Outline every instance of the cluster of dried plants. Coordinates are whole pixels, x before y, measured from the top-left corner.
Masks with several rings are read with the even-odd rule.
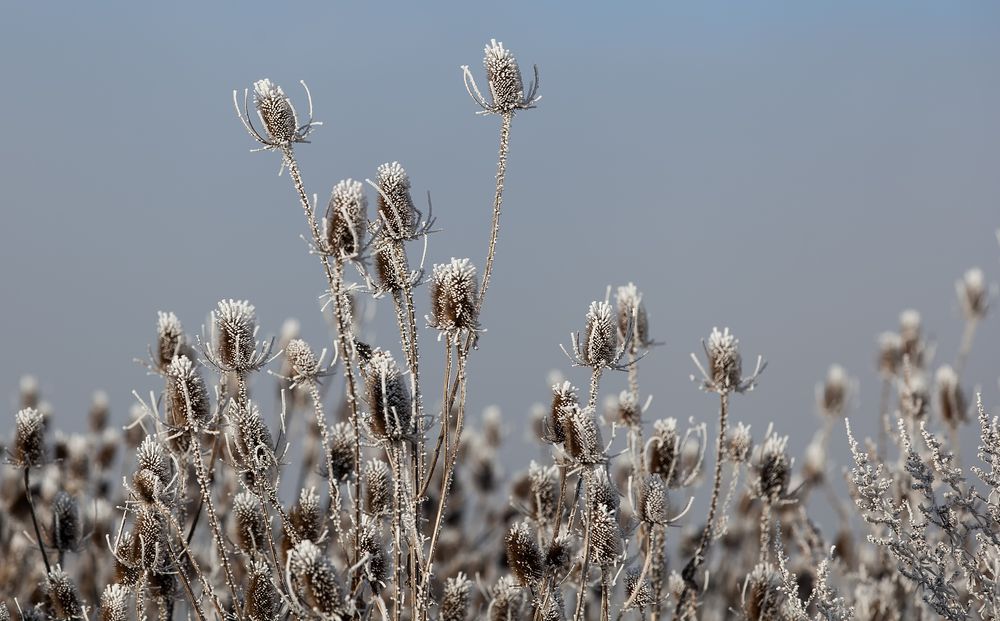
[[[127,426],[111,426],[106,397],[94,398],[87,433],[60,434],[34,380],[24,379],[0,487],[0,619],[176,619],[256,621],[357,619],[462,621],[468,619],[840,619],[997,618],[1000,552],[1000,428],[978,398],[971,408],[960,381],[976,325],[986,316],[990,298],[982,273],[972,269],[957,285],[967,324],[956,362],[930,375],[933,353],[914,311],[903,312],[900,329],[879,338],[878,370],[883,381],[879,439],[862,447],[847,428],[854,468],[836,470],[825,457],[836,425],[853,409],[854,382],[836,365],[817,391],[820,428],[797,469],[784,436],[771,428],[755,440],[749,425],[734,421],[740,398],[759,382],[765,363],[744,367],[738,341],[728,329],[710,331],[691,378],[718,403],[717,422],[650,417],[652,395],[640,387],[642,359],[656,350],[641,292],[630,282],[592,303],[565,351],[583,390],[561,376],[531,419],[544,457],[506,480],[500,470],[504,424],[494,409],[472,430],[466,410],[469,360],[478,354],[481,317],[496,254],[512,120],[538,102],[538,71],[527,88],[511,51],[494,41],[485,47],[486,90],[463,67],[466,89],[483,114],[500,118],[500,141],[490,234],[482,273],[466,258],[423,267],[435,218],[417,207],[408,175],[397,161],[378,166],[374,180],[337,182],[324,212],[306,189],[296,156],[319,122],[301,119],[283,89],[265,78],[233,100],[241,120],[261,151],[278,152],[305,217],[309,250],[323,268],[332,340],[325,348],[309,345],[287,324],[278,339],[263,339],[252,303],[222,299],[199,335],[191,336],[173,313],[160,312],[146,366],[162,387],[140,397]],[[366,343],[359,308],[389,299],[398,324],[398,342]],[[957,438],[970,410],[976,411],[982,438],[971,478],[960,466]],[[835,509],[840,523],[826,534],[806,514],[812,498]],[[602,377],[617,372],[627,374],[627,390],[601,399]],[[443,386],[430,388],[422,380],[429,358],[443,358]],[[846,480],[856,511],[833,490],[837,475]],[[276,411],[265,412],[260,396],[277,383]],[[416,309],[421,287],[429,298],[427,318]]]

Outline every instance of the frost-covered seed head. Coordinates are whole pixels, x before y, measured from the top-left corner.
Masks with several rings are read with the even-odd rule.
[[[60,566],[55,566],[46,576],[45,589],[48,595],[52,616],[60,621],[67,620],[83,619],[83,606],[77,586],[70,577]]]
[[[831,416],[842,416],[847,399],[849,381],[845,369],[839,365],[835,364],[829,368],[822,392],[822,408],[823,412]]]
[[[924,373],[913,371],[910,376],[899,381],[899,390],[900,410],[905,416],[915,419],[920,419],[926,416],[930,402],[930,393]]]
[[[590,367],[608,367],[615,364],[618,344],[618,336],[616,319],[610,303],[596,301],[591,303],[587,314],[581,353],[582,361]]]
[[[621,424],[631,429],[636,429],[642,426],[642,409],[635,394],[628,390],[624,390],[620,392],[615,403],[615,413],[618,420]]]
[[[566,618],[565,605],[561,589],[550,587],[548,589],[548,596],[544,600],[544,606],[541,610],[541,621],[565,621]]]
[[[460,572],[455,577],[447,578],[440,606],[440,621],[466,621],[469,606],[472,583],[465,574]]]
[[[135,514],[134,529],[131,540],[130,558],[142,569],[148,571],[155,571],[159,569],[166,556],[166,521],[164,517],[156,508],[142,507]]]
[[[620,495],[615,484],[611,479],[607,470],[602,468],[593,470],[585,471],[584,475],[586,484],[587,499],[591,506],[603,506],[613,511],[617,511],[620,505]]]
[[[299,587],[302,600],[309,608],[324,615],[339,616],[346,612],[343,589],[337,576],[337,572],[333,565],[323,554],[319,547],[310,540],[306,538],[293,548],[289,557],[289,568],[295,584]]]
[[[10,621],[11,617],[10,618],[10,613],[8,608],[6,602],[0,601],[0,621]]]
[[[760,498],[773,502],[784,497],[787,492],[791,472],[790,463],[786,450],[788,437],[771,434],[760,448],[760,454],[757,462],[754,466],[756,477],[754,481],[755,491]]]
[[[527,523],[522,521],[514,525],[508,532],[505,540],[507,563],[511,571],[520,582],[522,586],[529,587],[533,586],[540,582],[544,575],[544,560],[535,535]]]
[[[495,111],[505,113],[524,107],[524,88],[520,70],[514,56],[502,43],[492,39],[490,43],[485,47],[484,64]]]
[[[546,427],[547,440],[557,444],[565,441],[565,434],[564,430],[567,413],[579,406],[577,395],[577,390],[568,380],[552,385],[553,396]]]
[[[741,356],[738,350],[738,339],[726,328],[721,332],[714,327],[708,341],[707,347],[709,367],[709,372],[716,391],[727,392],[735,389],[740,385],[742,373]]]
[[[591,508],[590,515],[591,522],[590,526],[591,544],[591,561],[599,567],[608,567],[617,563],[624,551],[624,544],[621,530],[615,512],[602,505]]]
[[[234,497],[232,508],[234,518],[235,536],[236,541],[244,552],[251,553],[255,550],[266,550],[267,534],[269,526],[258,498],[245,490]]]
[[[566,412],[564,422],[565,448],[570,457],[581,464],[590,465],[601,463],[605,460],[604,447],[600,428],[597,422],[593,408],[583,408],[576,406]]]
[[[549,545],[546,551],[545,556],[546,566],[550,569],[560,571],[565,570],[569,567],[573,554],[573,540],[569,534],[563,534],[553,540]]]
[[[259,560],[251,563],[248,569],[248,580],[244,613],[248,621],[276,621],[279,617],[282,607],[282,600],[279,592],[272,581],[270,568],[264,560]]]
[[[279,145],[288,145],[297,139],[298,124],[295,111],[289,99],[284,93],[280,86],[273,83],[267,78],[254,82],[254,102],[261,120],[272,143]]]
[[[409,278],[405,256],[396,241],[387,237],[379,237],[374,244],[373,259],[377,285],[381,290],[389,292],[399,292],[406,288]]]
[[[210,419],[210,406],[208,394],[201,376],[195,364],[187,356],[181,355],[172,359],[167,372],[167,409],[168,423],[173,427],[180,429],[198,429]]]
[[[109,399],[107,394],[103,391],[96,391],[92,397],[90,409],[88,415],[88,419],[91,432],[98,434],[102,432],[106,429],[108,420],[110,413]]]
[[[973,268],[965,272],[962,279],[956,283],[957,294],[965,317],[969,320],[980,320],[985,316],[989,305],[989,298],[982,269]]]
[[[156,362],[160,371],[166,371],[174,357],[180,354],[188,354],[186,336],[180,321],[174,313],[160,311],[158,315],[157,324],[157,339]]]
[[[351,178],[339,182],[334,186],[327,210],[325,225],[325,240],[328,251],[336,255],[350,257],[356,256],[360,252],[363,245],[367,218],[367,199],[364,193],[362,183]]]
[[[233,399],[230,403],[227,416],[229,420],[229,432],[233,440],[234,451],[237,462],[245,472],[251,472],[261,476],[275,464],[274,443],[271,433],[264,421],[259,409],[255,402],[251,401],[241,402],[237,399]]]
[[[322,534],[323,528],[323,517],[319,498],[314,488],[305,488],[300,491],[298,500],[290,512],[289,517],[291,523],[296,532],[301,539],[318,540]]]
[[[468,259],[460,259],[452,258],[449,263],[434,265],[430,286],[431,313],[430,324],[439,330],[450,333],[459,330],[473,330],[477,329],[478,303],[478,288],[475,268]]]
[[[672,418],[657,420],[654,424],[654,436],[650,446],[650,453],[648,457],[650,472],[663,477],[668,485],[672,485],[677,478],[679,469],[678,459],[680,438],[677,431],[677,420]]]
[[[82,524],[79,507],[75,498],[61,489],[56,495],[52,503],[52,511],[51,534],[53,547],[60,552],[73,551],[78,547],[82,534]]]
[[[733,463],[742,463],[746,461],[752,448],[752,437],[750,431],[750,427],[740,422],[735,427],[728,435],[725,450],[726,459]]]
[[[878,336],[878,364],[879,372],[885,377],[892,377],[898,374],[902,362],[903,344],[902,339],[897,333],[891,332],[884,332]]]
[[[647,347],[653,344],[649,334],[648,319],[646,309],[642,299],[642,295],[631,281],[628,285],[618,287],[616,296],[619,337],[625,339],[631,325],[633,342],[640,347]]]
[[[110,584],[105,587],[100,598],[100,606],[99,621],[128,621],[129,617],[129,591],[126,586],[119,584]]]
[[[367,366],[366,379],[366,393],[370,414],[370,428],[376,438],[384,440],[399,440],[411,431],[411,401],[409,389],[391,354],[387,351],[376,349],[372,354]]]
[[[162,485],[168,485],[171,479],[171,462],[163,445],[152,436],[146,436],[136,450],[136,471],[148,470],[152,472],[159,480]]]
[[[782,591],[782,583],[780,575],[774,567],[769,564],[758,564],[747,578],[743,591],[743,611],[749,621],[764,621],[783,617],[783,601],[785,597]]]
[[[410,180],[405,170],[397,161],[385,163],[378,167],[376,183],[380,191],[377,205],[380,223],[384,235],[391,239],[398,240],[405,239],[411,236],[417,223],[414,205],[410,192]]]
[[[45,416],[37,409],[28,407],[17,412],[15,419],[15,435],[11,459],[14,464],[25,468],[42,465],[46,451],[44,436],[46,425]]]
[[[641,482],[639,487],[637,512],[639,520],[652,524],[666,524],[668,520],[668,499],[666,487],[661,477],[654,475],[646,475]]]
[[[531,504],[534,509],[535,516],[540,520],[547,521],[555,518],[558,501],[557,467],[553,466],[542,466],[532,460],[529,467],[529,482],[531,498]]]
[[[378,516],[389,513],[392,509],[392,477],[388,464],[380,459],[371,459],[366,464],[362,474],[365,485],[365,510],[370,514]]]
[[[355,455],[354,451],[355,435],[352,425],[342,422],[334,425],[330,430],[330,453],[328,457],[330,470],[335,481],[346,481],[353,473],[355,469]]]
[[[630,610],[637,608],[641,610],[653,603],[654,599],[650,583],[648,579],[643,577],[640,582],[641,572],[638,568],[630,567],[625,572],[625,597],[626,601],[631,600]]]
[[[157,503],[160,500],[163,493],[163,485],[160,480],[153,471],[146,469],[136,471],[132,478],[132,486],[137,495],[140,502],[148,505]]]
[[[947,364],[938,369],[936,374],[937,400],[940,415],[945,422],[954,427],[967,419],[967,403],[959,382],[959,377],[952,367]]]
[[[255,355],[257,323],[254,306],[245,300],[229,300],[220,300],[213,316],[216,332],[215,355],[226,369],[242,370],[249,368],[252,364]]]
[[[388,582],[391,563],[382,536],[378,519],[367,516],[362,516],[362,526],[359,533],[359,547],[362,557],[367,559],[364,563],[364,575],[374,591],[378,592]]]
[[[319,371],[318,364],[316,357],[308,343],[301,339],[291,339],[285,347],[285,352],[287,361],[297,377],[306,380],[315,378]]]
[[[513,578],[509,576],[502,576],[493,587],[489,607],[489,621],[507,621],[520,618],[519,614],[521,603],[521,590]]]

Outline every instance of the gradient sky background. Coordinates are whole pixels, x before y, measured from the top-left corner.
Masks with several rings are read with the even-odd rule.
[[[184,9],[141,3],[7,3],[0,21],[0,62],[7,90],[2,99],[0,282],[3,288],[0,393],[12,414],[21,373],[37,374],[60,427],[80,430],[92,390],[107,389],[116,415],[123,421],[134,388],[144,393],[160,384],[134,363],[154,336],[156,310],[171,309],[195,332],[220,297],[248,298],[256,304],[264,334],[275,334],[286,317],[297,317],[311,342],[329,342],[316,297],[324,290],[321,270],[298,237],[306,230],[289,181],[277,176],[278,156],[247,153],[253,145],[232,111],[231,92],[265,76],[283,85],[304,111],[298,79],[308,80],[323,127],[298,151],[308,189],[325,200],[337,179],[372,177],[380,162],[399,159],[409,170],[417,198],[430,189],[442,231],[430,240],[430,263],[468,255],[481,268],[488,236],[498,119],[478,117],[462,86],[460,64],[480,70],[483,44],[495,36],[515,52],[524,67],[540,65],[544,100],[514,121],[505,211],[495,275],[483,321],[488,330],[471,365],[470,405],[501,404],[514,441],[509,457],[536,454],[519,442],[531,403],[548,399],[547,373],[559,367],[578,385],[586,385],[586,371],[570,368],[557,346],[582,327],[587,305],[610,285],[634,280],[644,292],[654,336],[665,343],[642,363],[641,382],[655,397],[649,416],[713,421],[717,403],[691,385],[689,355],[716,324],[734,329],[748,361],[761,352],[771,363],[757,391],[734,402],[733,417],[751,423],[758,439],[772,420],[800,453],[816,426],[814,388],[833,361],[861,380],[854,411],[861,434],[873,433],[878,390],[873,361],[877,333],[895,328],[900,310],[917,307],[938,347],[938,362],[953,360],[962,326],[953,283],[969,266],[981,266],[992,283],[1000,273],[996,230],[1000,223],[1000,4],[988,2],[786,2],[760,3],[459,3],[444,4],[202,3]],[[988,403],[998,405],[999,331],[995,314],[981,328],[964,384],[984,386]],[[441,349],[430,330],[422,332],[427,386],[436,388]],[[399,351],[385,301],[370,337]],[[607,382],[608,395],[625,385],[620,375]]]

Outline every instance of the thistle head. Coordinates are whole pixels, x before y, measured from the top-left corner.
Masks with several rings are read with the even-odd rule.
[[[739,342],[727,327],[721,332],[714,327],[707,342],[702,341],[706,359],[706,366],[702,366],[695,355],[690,355],[702,373],[702,389],[722,394],[752,390],[760,374],[766,365],[759,356],[754,374],[746,378],[742,374],[742,359],[738,348]]]
[[[535,519],[545,522],[555,518],[558,502],[557,468],[553,466],[541,466],[533,460],[530,464],[528,474],[530,499]]]
[[[135,563],[136,567],[149,572],[154,572],[160,569],[162,564],[166,557],[166,545],[167,527],[166,520],[162,513],[154,507],[140,507],[135,514],[134,530],[131,536],[129,558]]]
[[[408,435],[411,431],[412,417],[410,392],[403,375],[397,366],[391,354],[387,351],[376,349],[366,365],[365,381],[366,395],[370,413],[369,426],[376,439],[397,441]]]
[[[359,548],[362,557],[366,559],[363,568],[364,576],[376,593],[388,582],[391,564],[380,529],[379,519],[368,516],[362,516],[362,524],[358,534]]]
[[[511,571],[523,586],[530,587],[540,582],[544,575],[545,566],[544,559],[535,534],[525,521],[517,523],[509,530],[505,539],[507,563]]]
[[[388,238],[394,240],[401,240],[410,238],[414,233],[417,223],[417,216],[410,192],[411,184],[408,175],[403,167],[398,162],[394,161],[379,166],[377,170],[376,185],[379,192],[377,206],[382,233]]]
[[[333,188],[325,219],[325,235],[326,251],[337,256],[352,258],[360,253],[364,244],[365,228],[367,224],[367,212],[368,204],[361,182],[350,179],[339,181]]]
[[[298,122],[294,108],[280,86],[265,78],[257,81],[253,84],[254,103],[270,142],[278,146],[287,145],[298,140]]]
[[[489,616],[489,621],[506,621],[512,619],[518,619],[522,601],[520,588],[513,578],[509,576],[501,576],[490,591]]]
[[[478,288],[475,268],[468,259],[460,259],[452,258],[449,263],[434,265],[430,286],[431,310],[432,314],[428,321],[431,326],[445,333],[452,333],[463,330],[474,331],[478,328]]]
[[[761,621],[783,617],[783,603],[785,599],[781,577],[779,573],[772,565],[762,563],[757,565],[747,577],[744,583],[742,597],[743,611],[748,619],[752,621]]]
[[[302,488],[299,497],[289,514],[289,519],[293,528],[300,538],[314,541],[319,540],[323,533],[323,514],[320,504],[320,500],[314,488]]]
[[[900,315],[899,320],[900,326],[899,333],[902,344],[902,355],[908,356],[910,363],[918,368],[922,368],[924,363],[924,356],[926,348],[922,333],[922,319],[920,313],[913,309],[906,309]]]
[[[42,465],[46,455],[45,430],[47,426],[45,418],[41,411],[30,406],[17,412],[15,416],[15,435],[11,455],[11,462],[15,465],[25,468]]]
[[[545,559],[547,568],[554,570],[563,571],[569,568],[573,555],[573,538],[568,534],[562,534],[551,541],[546,551]]]
[[[982,270],[978,268],[972,268],[965,272],[961,280],[956,282],[956,290],[963,313],[968,321],[977,321],[985,317],[989,306],[989,296]]]
[[[440,621],[466,621],[470,602],[472,583],[465,574],[460,572],[455,576],[447,579],[440,605]]]
[[[618,337],[616,319],[610,303],[596,301],[591,303],[586,316],[586,322],[580,349],[580,359],[586,365],[595,368],[610,367],[616,364],[621,354],[618,350]]]
[[[162,444],[152,436],[146,436],[136,450],[136,471],[150,471],[159,481],[161,485],[165,486],[169,484],[172,477],[170,458]]]
[[[634,567],[629,567],[625,572],[625,596],[626,600],[631,602],[628,609],[637,609],[641,610],[655,602],[649,579],[643,578],[640,570]]]
[[[727,436],[725,447],[725,457],[730,463],[739,464],[746,462],[749,457],[753,444],[749,426],[740,422],[731,430]]]
[[[100,598],[99,621],[128,621],[129,617],[129,591],[126,586],[119,584],[110,584],[105,587]]]
[[[540,98],[537,94],[538,86],[538,76],[537,67],[534,68],[534,80],[526,92],[524,86],[520,69],[514,55],[500,42],[493,39],[485,46],[483,64],[486,72],[490,97],[489,102],[481,93],[468,67],[463,66],[464,78],[467,90],[472,98],[483,109],[483,113],[509,115],[518,110],[532,108]]]
[[[233,440],[234,456],[237,463],[244,472],[251,473],[255,476],[262,476],[276,465],[277,459],[274,453],[274,440],[255,402],[234,399],[230,402],[227,415],[229,426],[228,432]]]
[[[878,350],[877,365],[880,373],[884,378],[888,378],[896,376],[901,368],[903,352],[903,346],[902,339],[899,334],[892,332],[884,332],[877,338]]]
[[[301,339],[292,339],[285,345],[285,353],[288,365],[293,371],[295,381],[310,381],[315,379],[320,373],[319,363],[313,351],[307,342]]]
[[[597,422],[593,408],[575,406],[567,411],[564,420],[564,433],[565,437],[564,446],[570,457],[576,462],[583,465],[593,465],[606,462],[606,457],[600,427]]]
[[[634,393],[629,390],[624,390],[619,393],[617,399],[612,399],[612,406],[615,419],[621,424],[630,429],[637,429],[642,427],[642,417],[643,409]]]

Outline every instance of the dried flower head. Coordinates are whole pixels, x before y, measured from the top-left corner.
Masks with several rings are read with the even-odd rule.
[[[902,363],[902,354],[903,346],[902,339],[897,333],[891,332],[884,332],[878,336],[878,357],[877,362],[879,371],[884,378],[894,377],[898,373]]]
[[[293,381],[297,383],[305,382],[314,380],[320,373],[319,363],[313,351],[307,342],[301,339],[291,339],[285,346],[286,361],[294,373]]]
[[[88,420],[91,432],[97,434],[102,432],[106,429],[109,416],[110,416],[110,405],[107,393],[103,391],[96,391],[92,397],[90,409],[88,413]]]
[[[361,528],[359,534],[359,550],[364,560],[362,568],[365,578],[369,583],[374,591],[378,592],[388,582],[391,562],[383,540],[378,519],[363,515]]]
[[[170,459],[162,444],[154,436],[146,436],[136,450],[136,471],[148,470],[152,472],[159,480],[163,486],[168,485],[172,477]]]
[[[964,314],[967,320],[973,321],[980,320],[986,315],[989,307],[989,297],[982,270],[978,268],[971,268],[963,275],[962,279],[956,282],[956,291]]]
[[[166,519],[160,511],[153,507],[140,507],[135,514],[134,530],[131,536],[129,555],[129,560],[142,570],[149,571],[158,571],[166,557],[166,542],[167,528]]]
[[[655,475],[646,475],[639,483],[636,512],[640,521],[652,524],[662,525],[668,523],[668,499],[667,490],[662,478]]]
[[[445,585],[440,605],[440,612],[439,616],[441,621],[466,621],[468,613],[472,583],[465,574],[460,572],[454,577],[448,578]]]
[[[577,390],[568,380],[552,385],[553,395],[549,415],[544,427],[546,441],[557,444],[565,441],[565,421],[567,412],[579,406],[577,395]]]
[[[614,482],[611,478],[607,469],[603,468],[588,470],[583,473],[584,480],[586,484],[586,497],[591,506],[603,506],[613,511],[617,511],[620,505],[620,494]]]
[[[621,558],[624,552],[624,544],[621,530],[614,511],[603,505],[592,506],[589,513],[590,526],[591,561],[599,567],[608,567],[617,563]]]
[[[631,390],[624,390],[619,393],[618,398],[613,400],[613,409],[615,417],[621,424],[630,429],[639,429],[642,425],[642,419],[643,407],[639,404],[637,396]]]
[[[727,437],[725,449],[725,458],[732,463],[743,463],[748,459],[752,446],[752,437],[750,431],[750,426],[739,422],[730,432]]]
[[[167,405],[167,420],[169,425],[178,430],[198,430],[209,421],[211,417],[209,397],[202,378],[195,364],[187,356],[179,355],[172,360],[167,371],[166,395]]]
[[[607,302],[593,301],[587,311],[585,327],[582,337],[575,333],[571,335],[573,354],[571,358],[577,365],[590,367],[594,369],[612,368],[619,370],[627,368],[619,363],[626,350],[628,343],[619,344],[617,321],[611,304]]]
[[[540,582],[544,575],[545,566],[543,556],[535,535],[527,523],[522,521],[517,523],[509,530],[505,539],[507,564],[511,571],[523,586],[532,587]]]
[[[627,609],[637,609],[642,610],[654,602],[654,598],[651,586],[648,578],[641,578],[641,571],[634,567],[628,567],[625,572],[625,597],[627,602],[631,602]]]
[[[899,394],[900,410],[904,416],[917,420],[926,416],[930,402],[930,393],[926,378],[922,372],[911,369],[899,382]]]
[[[119,584],[109,584],[105,588],[100,597],[100,604],[99,621],[128,621],[129,617],[129,591],[126,586]]]
[[[338,618],[347,612],[343,589],[337,575],[337,571],[331,562],[323,554],[320,548],[310,540],[305,539],[293,548],[288,559],[288,567],[291,578],[291,590],[296,593],[306,607],[317,613]]]
[[[281,595],[271,578],[271,570],[268,564],[262,560],[251,562],[248,568],[248,579],[244,612],[247,621],[275,621],[279,618],[282,607]]]
[[[532,460],[529,467],[529,481],[532,511],[533,515],[537,520],[545,522],[555,518],[558,502],[558,486],[557,479],[558,469],[554,466],[542,466]]]
[[[573,556],[573,538],[568,534],[563,534],[551,541],[545,552],[545,560],[546,566],[550,569],[559,571],[568,570]]]
[[[277,466],[277,458],[274,452],[274,441],[255,401],[230,400],[227,416],[234,455],[237,464],[244,473],[251,474],[255,477],[264,477]]]
[[[938,369],[936,374],[937,400],[940,416],[948,425],[955,427],[968,419],[967,412],[967,403],[959,382],[959,377],[953,368],[947,364]]]
[[[44,433],[47,425],[44,416],[38,409],[27,407],[17,412],[15,419],[15,435],[11,457],[12,464],[25,468],[42,465],[46,452]]]
[[[162,372],[166,371],[174,357],[181,354],[191,355],[187,344],[187,339],[180,321],[174,313],[160,311],[158,315],[157,324],[157,344],[155,361],[158,369]]]
[[[902,311],[899,318],[900,328],[899,333],[902,344],[902,354],[909,357],[910,364],[918,368],[923,368],[926,347],[922,337],[922,322],[920,313],[912,308]]]
[[[410,392],[404,377],[396,365],[391,353],[376,348],[367,364],[365,376],[366,392],[370,415],[369,426],[374,436],[381,440],[398,440],[406,436],[411,432],[412,418]]]
[[[755,477],[752,481],[754,492],[757,496],[770,502],[774,502],[786,496],[791,472],[791,465],[786,452],[788,436],[779,436],[773,433],[766,438],[762,445],[756,462],[753,466]]]
[[[346,481],[354,472],[356,463],[354,450],[355,434],[352,424],[345,422],[334,424],[330,429],[330,452],[327,457],[329,465],[329,472],[336,481]]]
[[[361,182],[350,179],[339,181],[333,188],[324,221],[326,252],[338,256],[349,258],[355,257],[363,250],[368,204]]]
[[[211,313],[214,332],[214,351],[210,352],[209,360],[221,370],[243,372],[255,370],[264,364],[270,352],[270,344],[265,344],[259,350],[256,338],[257,330],[257,321],[254,306],[245,300],[223,300],[219,302],[216,310]]]
[[[680,438],[677,431],[677,422],[675,418],[658,419],[654,424],[654,434],[649,444],[650,448],[648,459],[650,472],[663,478],[668,485],[672,485],[678,478],[680,467],[679,461],[680,445]]]
[[[323,531],[323,514],[320,504],[320,500],[314,488],[301,488],[298,499],[289,514],[289,518],[292,526],[300,538],[315,541],[321,538]]]
[[[78,547],[82,536],[82,524],[78,502],[74,497],[65,491],[60,490],[53,499],[51,529],[52,546],[60,552],[73,551]]]
[[[785,598],[781,577],[777,570],[769,564],[760,564],[756,565],[744,582],[742,596],[743,612],[750,621],[762,621],[783,618],[783,602]]]
[[[487,617],[491,621],[509,621],[520,618],[520,611],[522,603],[521,591],[514,579],[509,576],[502,576],[490,591],[490,600]]]
[[[492,101],[487,101],[478,88],[468,66],[462,66],[467,92],[482,109],[483,113],[488,113],[509,115],[518,110],[533,108],[540,98],[537,94],[538,86],[538,69],[534,66],[534,79],[526,94],[519,67],[513,54],[500,43],[493,39],[485,46],[483,63],[485,68]]]
[[[627,285],[618,287],[616,296],[619,337],[624,341],[629,339],[630,333],[633,344],[640,348],[647,348],[655,344],[649,336],[649,332],[647,312],[640,293],[634,283],[629,282]]]
[[[754,373],[748,377],[743,377],[741,356],[738,349],[739,342],[727,327],[721,332],[714,327],[707,342],[702,342],[707,362],[707,370],[692,352],[691,356],[702,375],[702,386],[704,390],[722,394],[732,392],[743,392],[753,389],[760,374],[767,365],[759,355]],[[696,379],[692,374],[692,380]]]
[[[593,408],[573,406],[566,412],[564,420],[565,448],[570,457],[580,465],[593,465],[606,462],[606,456],[600,428]]]
[[[478,288],[475,268],[469,260],[452,258],[449,263],[434,265],[430,286],[431,315],[428,319],[430,326],[446,333],[452,333],[463,330],[474,331],[478,328]]]
[[[83,619],[83,606],[77,586],[70,577],[60,566],[56,566],[47,574],[45,586],[49,601],[53,618],[61,620]]]
[[[846,372],[842,366],[835,364],[830,366],[822,390],[820,403],[822,412],[830,416],[838,417],[843,415],[849,391],[849,380]]]
[[[266,550],[269,525],[258,498],[254,495],[245,491],[236,495],[233,500],[232,509],[234,520],[235,540],[244,552],[251,553],[255,550]]]
[[[164,494],[164,485],[152,470],[145,469],[134,472],[132,479],[132,488],[140,502],[148,505],[155,504],[161,501],[165,501]]]
[[[413,238],[419,219],[419,215],[415,208],[410,192],[411,184],[408,175],[399,162],[382,163],[378,168],[375,186],[379,193],[377,205],[380,226],[379,233],[391,240],[403,240]]]
[[[365,511],[376,516],[387,514],[393,509],[392,492],[393,484],[391,472],[387,463],[379,459],[371,459],[366,463],[362,474],[365,490]]]
[[[547,597],[543,597],[543,604],[540,610],[540,617],[541,621],[565,621],[566,617],[565,604],[561,589],[550,586],[547,590]]]
[[[249,94],[248,90],[244,89],[244,100],[242,110],[237,99],[237,91],[233,91],[233,101],[239,118],[250,135],[263,146],[259,150],[289,149],[293,143],[306,142],[306,138],[316,126],[323,124],[312,120],[312,103],[310,91],[304,82],[300,82],[306,92],[309,109],[309,119],[304,125],[299,125],[295,110],[290,100],[279,86],[266,79],[261,79],[253,83],[254,104],[259,118],[264,128],[264,136],[257,130],[253,123],[248,104]]]

